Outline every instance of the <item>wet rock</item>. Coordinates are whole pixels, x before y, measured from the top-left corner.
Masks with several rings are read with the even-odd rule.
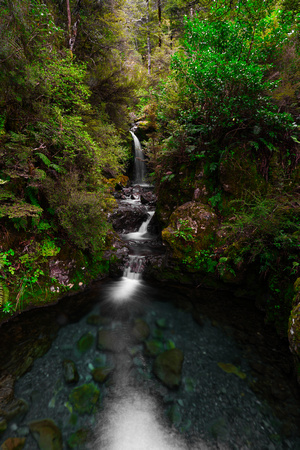
[[[84,353],[90,349],[93,346],[94,342],[94,337],[91,332],[84,334],[79,340],[77,343],[77,349],[78,349],[80,353]]]
[[[119,209],[110,216],[110,220],[112,223],[114,230],[120,233],[125,233],[134,232],[138,231],[143,222],[147,219],[148,215],[147,210],[145,206],[136,206],[134,207],[130,205],[128,206],[120,206]]]
[[[156,195],[152,192],[148,192],[150,191],[141,193],[140,198],[140,200],[142,204],[146,204],[149,206],[154,206],[157,200],[157,199]]]
[[[24,437],[22,438],[9,438],[1,445],[0,450],[20,450],[24,447],[26,438]]]
[[[156,325],[160,328],[164,329],[167,328],[167,324],[166,319],[162,318],[163,319],[157,319],[156,321]]]
[[[227,424],[225,419],[222,417],[210,424],[209,429],[210,432],[213,438],[217,439],[219,438],[224,439],[227,437],[229,428]]]
[[[62,439],[62,435],[60,430],[53,420],[49,419],[40,420],[34,421],[29,423],[29,428],[33,436],[37,440],[40,450],[62,450],[63,448]]]
[[[89,430],[82,428],[81,428],[71,435],[68,440],[68,448],[75,449],[81,449],[85,448],[85,444],[88,438],[89,434]]]
[[[157,356],[154,362],[153,370],[155,374],[167,387],[171,388],[175,388],[179,386],[181,382],[181,378],[182,366],[184,358],[183,352],[179,349],[175,348],[166,351]]]
[[[98,326],[107,325],[110,323],[110,319],[109,318],[94,314],[95,315],[91,315],[86,319],[87,324]]]
[[[98,383],[104,383],[108,378],[114,369],[111,367],[106,366],[107,367],[102,367],[93,369],[91,373],[92,373],[93,380],[97,382]]]
[[[2,423],[2,428],[5,428],[6,422],[17,416],[21,415],[26,413],[28,409],[28,405],[24,400],[15,398],[14,395],[14,384],[15,380],[13,376],[6,374],[1,377],[0,380],[0,423]]]
[[[63,372],[64,378],[66,383],[70,384],[75,383],[77,383],[79,379],[79,375],[75,364],[72,360],[66,359],[63,362]]]
[[[132,330],[132,334],[137,342],[142,342],[147,339],[150,333],[150,329],[147,323],[142,319],[136,319]]]
[[[109,330],[99,330],[98,334],[97,347],[100,350],[110,351],[116,353],[122,352],[125,348],[126,345],[124,341],[124,336],[120,332]]]
[[[69,396],[69,399],[73,406],[75,411],[79,414],[86,414],[84,413],[91,414],[95,410],[95,406],[99,398],[100,392],[96,386],[92,383],[87,383],[89,384],[84,384],[80,386],[73,389]]]
[[[163,343],[159,340],[152,339],[154,340],[145,341],[145,354],[149,356],[156,356],[163,352],[164,351],[164,347]]]

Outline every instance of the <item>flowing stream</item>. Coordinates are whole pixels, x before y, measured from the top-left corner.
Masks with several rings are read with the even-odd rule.
[[[227,449],[248,450],[300,449],[299,430],[296,424],[298,403],[297,390],[286,373],[285,381],[278,375],[275,379],[279,393],[274,388],[272,392],[282,414],[280,418],[274,414],[269,402],[255,392],[255,387],[261,384],[259,371],[252,370],[256,363],[264,366],[263,380],[269,376],[268,383],[274,382],[275,364],[258,353],[258,342],[268,342],[269,336],[263,337],[264,327],[262,316],[257,313],[253,335],[239,341],[234,340],[237,331],[241,333],[256,313],[247,306],[243,308],[237,329],[233,324],[238,319],[234,316],[241,304],[227,316],[225,309],[231,302],[230,294],[214,292],[165,283],[147,283],[142,278],[146,255],[151,254],[151,240],[155,237],[147,230],[154,213],[150,208],[147,218],[138,231],[121,235],[132,250],[122,277],[102,282],[96,287],[97,300],[91,310],[78,321],[62,326],[48,353],[34,362],[32,370],[19,379],[15,386],[15,394],[27,402],[29,409],[27,413],[12,421],[3,436],[2,442],[9,437],[26,437],[24,450],[46,449],[145,450],[169,450]],[[176,353],[176,349],[183,354],[182,368],[176,361],[166,363],[169,380],[160,375],[165,369],[158,355]],[[274,353],[277,364],[281,354],[272,336],[271,346],[265,353]],[[144,176],[138,171],[137,178],[144,181]],[[192,305],[196,302],[200,306],[196,312]]]

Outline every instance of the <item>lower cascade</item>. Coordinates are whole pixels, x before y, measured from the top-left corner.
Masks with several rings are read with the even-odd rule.
[[[297,425],[299,415],[297,398],[290,382],[279,374],[277,365],[282,356],[275,343],[270,352],[266,339],[275,341],[276,337],[264,336],[263,316],[255,316],[252,334],[247,338],[241,331],[249,325],[250,316],[245,315],[246,309],[228,318],[223,306],[233,301],[229,294],[215,292],[166,283],[152,284],[143,279],[144,268],[148,265],[148,256],[157,251],[157,237],[151,233],[154,211],[152,207],[146,207],[145,221],[134,231],[119,233],[129,250],[122,277],[98,283],[94,290],[95,302],[92,310],[73,323],[71,315],[64,315],[64,324],[48,352],[34,362],[34,367],[16,382],[14,394],[24,407],[23,412],[9,424],[2,436],[3,442],[9,439],[21,439],[25,450],[50,449],[135,450],[204,450],[208,449],[279,450],[300,448],[300,442]],[[146,191],[145,187],[135,187],[134,200],[125,191],[123,201],[133,208],[141,205],[138,193]],[[275,415],[266,398],[276,397],[280,406]],[[84,295],[87,300],[92,293],[87,291]],[[234,338],[241,335],[242,339],[237,343]],[[242,305],[238,298],[237,312]],[[264,399],[263,389],[269,389]]]

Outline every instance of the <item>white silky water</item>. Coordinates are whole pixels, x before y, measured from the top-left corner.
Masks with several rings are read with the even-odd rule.
[[[134,149],[135,153],[134,168],[134,183],[136,184],[145,185],[146,170],[145,157],[139,140],[132,130],[130,132],[134,141]]]

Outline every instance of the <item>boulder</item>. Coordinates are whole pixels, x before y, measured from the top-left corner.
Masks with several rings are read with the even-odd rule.
[[[127,205],[123,206],[120,206],[117,211],[116,211],[110,216],[110,220],[113,226],[114,230],[120,233],[125,233],[134,232],[138,231],[143,222],[147,219],[148,215],[147,210],[145,206],[138,206]]]
[[[29,428],[32,434],[38,443],[39,448],[42,450],[63,450],[62,435],[61,430],[57,426],[53,420],[47,419],[41,420],[33,421],[29,423]]]
[[[153,370],[155,374],[167,387],[172,388],[178,388],[181,382],[182,363],[183,365],[184,356],[182,351],[176,348],[165,351],[157,356],[154,362]]]
[[[171,248],[173,252],[173,257],[181,259],[185,256],[187,246],[192,246],[194,250],[200,250],[208,248],[214,239],[218,228],[218,222],[217,217],[212,208],[208,205],[199,202],[191,201],[180,206],[171,214],[168,227],[162,230],[162,238]]]
[[[145,205],[154,206],[157,200],[157,198],[155,194],[153,192],[149,191],[147,192],[145,192],[141,193],[140,198],[141,203]]]

